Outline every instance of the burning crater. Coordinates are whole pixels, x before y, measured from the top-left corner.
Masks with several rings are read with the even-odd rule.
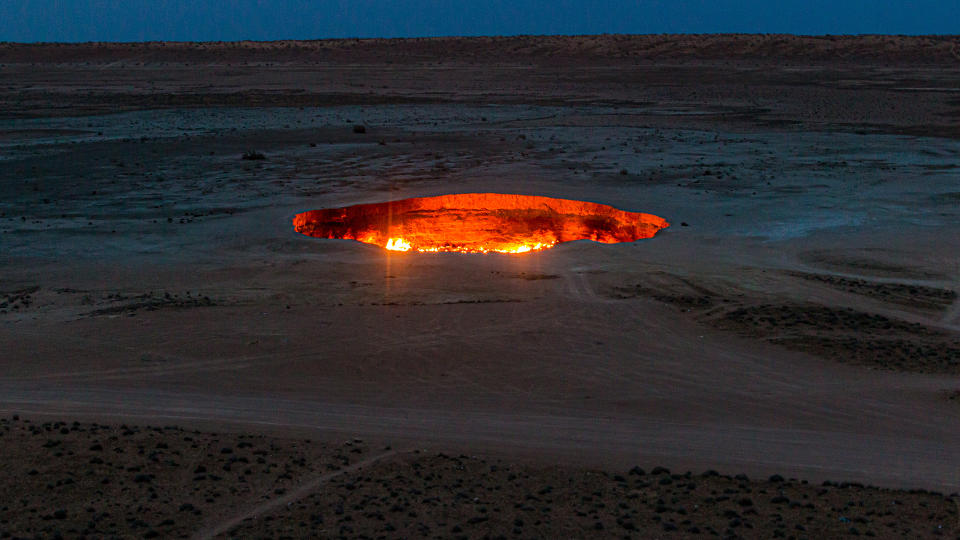
[[[562,242],[585,239],[603,243],[629,242],[652,237],[661,229],[670,226],[665,220],[655,215],[623,211],[609,206],[596,203],[536,196],[487,193],[477,193],[406,199],[389,202],[310,211],[296,215],[292,223],[296,231],[312,237],[332,239],[352,239],[397,251],[484,253],[488,252],[521,253],[546,249]]]

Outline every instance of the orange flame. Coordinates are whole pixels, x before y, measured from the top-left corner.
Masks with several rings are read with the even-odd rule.
[[[401,238],[390,238],[387,243],[385,247],[387,250],[398,251],[409,251],[411,248],[410,244],[405,241]]]
[[[296,215],[292,223],[296,231],[312,237],[336,239],[351,239],[380,246],[392,251],[488,253],[523,253],[548,249],[561,242],[584,239],[605,243],[629,242],[654,236],[658,230],[670,226],[663,218],[648,214],[623,211],[603,204],[537,196],[482,193],[407,199],[389,202],[310,211]]]

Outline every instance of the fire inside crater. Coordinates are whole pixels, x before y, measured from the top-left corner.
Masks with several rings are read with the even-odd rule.
[[[307,236],[330,239],[350,239],[380,246],[393,251],[488,253],[521,253],[548,249],[562,242],[586,239],[604,243],[630,242],[653,237],[660,229],[670,226],[665,220],[655,215],[620,210],[611,206],[589,202],[528,195],[485,193],[471,193],[407,199],[387,202],[317,210],[297,214],[293,219],[294,230]]]

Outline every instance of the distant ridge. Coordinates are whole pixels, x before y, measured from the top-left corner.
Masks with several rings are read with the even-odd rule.
[[[696,59],[713,60],[736,59],[819,61],[915,62],[925,64],[960,64],[960,35],[926,36],[863,35],[847,36],[801,36],[782,34],[673,34],[639,35],[606,34],[574,36],[455,37],[212,42],[66,43],[0,43],[0,63],[138,62],[143,63],[187,62],[289,62],[312,61],[397,62],[437,59],[480,61],[551,61],[574,58],[657,60],[662,59]]]

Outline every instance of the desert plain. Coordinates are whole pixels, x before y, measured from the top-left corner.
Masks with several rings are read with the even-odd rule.
[[[723,36],[602,36],[212,43],[0,44],[0,502],[0,535],[16,537],[731,537],[959,537],[960,465],[960,37],[727,35]],[[525,254],[401,253],[353,241],[310,238],[293,231],[292,216],[308,210],[455,193],[510,193],[583,200],[661,216],[672,225],[649,239],[613,245],[580,240]]]

